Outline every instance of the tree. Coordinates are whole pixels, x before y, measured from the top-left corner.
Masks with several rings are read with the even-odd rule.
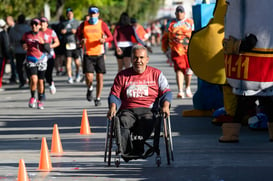
[[[164,0],[99,0],[83,0],[79,1],[71,0],[42,0],[44,1],[38,0],[2,0],[0,8],[0,17],[4,17],[8,15],[16,17],[20,14],[23,13],[29,18],[41,16],[44,14],[43,10],[44,6],[44,2],[49,4],[52,17],[50,18],[53,20],[58,20],[60,16],[65,14],[65,9],[69,7],[72,8],[76,19],[82,19],[87,13],[89,5],[94,5],[100,8],[100,17],[105,21],[109,23],[113,23],[117,22],[121,13],[125,11],[131,16],[137,18],[139,22],[149,21],[154,18],[158,9]]]
[[[1,17],[5,17],[9,15],[16,17],[21,14],[25,14],[25,16],[31,18],[31,17],[35,17],[41,15],[43,8],[44,2],[47,2],[47,0],[43,1],[37,0],[23,0],[25,1],[19,0],[2,0],[0,8],[0,15]]]

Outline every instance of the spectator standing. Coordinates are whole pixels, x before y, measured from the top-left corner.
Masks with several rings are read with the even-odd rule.
[[[9,55],[10,53],[10,60],[11,72],[11,76],[9,80],[10,83],[17,83],[17,74],[16,67],[14,59],[15,58],[14,55],[14,51],[12,46],[10,46]],[[14,20],[12,16],[7,16],[6,18],[6,22],[8,27],[7,28],[7,33],[9,34],[10,31],[13,27],[14,29],[15,24]]]
[[[58,37],[60,44],[60,45],[55,48],[54,49],[56,57],[55,62],[56,75],[65,75],[66,73],[66,72],[65,68],[63,68],[65,65],[65,58],[66,60],[65,51],[65,45],[64,36],[61,32],[62,25],[65,20],[65,17],[62,15],[61,15],[58,23],[51,26],[52,28],[56,33]]]
[[[6,22],[2,19],[0,19],[0,89],[2,90],[4,89],[1,89],[2,85],[2,80],[4,72],[5,66],[6,61],[9,59],[9,42],[8,35],[6,29]]]
[[[146,31],[142,25],[137,22],[136,18],[131,18],[131,23],[133,26],[135,30],[135,31],[140,39],[144,42],[148,41],[149,37],[149,35]],[[137,43],[137,42],[135,39],[133,42]]]
[[[104,54],[105,53],[104,44],[105,42],[109,42],[113,40],[113,37],[106,23],[99,18],[99,9],[94,6],[90,6],[88,10],[89,19],[82,22],[77,32],[77,36],[82,43],[82,45],[84,48],[83,72],[85,75],[86,80],[87,92],[86,97],[88,101],[93,101],[92,91],[93,93],[93,82],[94,72],[96,72],[96,79],[97,83],[96,88],[96,93],[95,106],[101,105],[101,101],[100,98],[103,87],[103,76],[106,72]]]
[[[192,71],[190,68],[187,56],[188,45],[192,32],[194,28],[193,20],[185,17],[185,11],[183,6],[177,6],[175,13],[176,17],[175,19],[171,20],[167,27],[167,31],[164,34],[162,38],[162,49],[165,54],[170,47],[171,51],[171,58],[174,63],[174,69],[176,74],[176,78],[178,89],[177,98],[185,98],[185,94],[188,97],[192,97],[192,93],[190,87],[192,75]],[[184,80],[185,78],[185,93],[183,88]]]
[[[46,48],[44,53],[47,55],[47,68],[45,74],[46,81],[49,85],[50,92],[51,94],[55,94],[56,92],[56,88],[54,83],[52,74],[53,72],[55,61],[55,55],[54,48],[55,48],[60,45],[60,43],[56,33],[53,29],[48,28],[48,19],[45,17],[41,17],[43,18],[40,18],[41,23],[41,27],[40,32],[41,30],[43,38],[45,45],[48,47]]]
[[[27,79],[25,67],[24,63],[26,56],[26,52],[23,48],[21,44],[21,40],[23,36],[23,34],[31,30],[30,26],[25,22],[25,16],[24,14],[20,14],[17,19],[17,23],[15,24],[14,28],[10,29],[9,35],[11,46],[14,52],[16,61],[16,67],[19,79],[19,88],[23,88],[26,83]]]
[[[36,107],[36,103],[37,101],[37,108],[40,109],[44,109],[44,105],[42,101],[43,100],[44,90],[44,85],[45,73],[47,66],[47,56],[43,53],[44,49],[44,45],[43,34],[40,30],[39,32],[41,26],[39,18],[35,18],[31,20],[31,26],[32,30],[24,34],[22,40],[22,44],[23,48],[27,51],[26,62],[27,74],[29,75],[30,79],[30,87],[31,97],[29,101],[29,107],[32,108]],[[36,101],[35,94],[37,89],[38,91],[38,100]]]
[[[80,76],[80,69],[81,65],[80,58],[80,52],[79,47],[77,47],[76,37],[75,36],[79,23],[75,18],[74,20],[74,16],[72,8],[67,8],[66,10],[67,20],[62,23],[61,33],[64,37],[65,46],[66,50],[66,69],[68,77],[68,82],[69,84],[73,84],[74,81],[72,77],[72,58],[73,58],[75,63],[76,69],[76,75],[75,80],[76,82],[80,82],[81,77]]]

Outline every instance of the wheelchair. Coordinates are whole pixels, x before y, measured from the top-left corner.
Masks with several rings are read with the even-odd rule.
[[[156,153],[155,163],[159,168],[161,164],[161,159],[159,146],[160,138],[163,134],[166,151],[167,164],[170,165],[172,160],[174,162],[173,145],[171,128],[170,117],[165,118],[163,115],[159,115],[155,122],[151,136],[146,140],[144,142],[144,154],[132,157],[124,160],[127,162],[130,160],[137,159],[145,159],[152,156]],[[118,117],[115,117],[111,120],[107,119],[106,134],[105,143],[105,147],[104,162],[107,162],[107,166],[111,166],[113,147],[115,147],[116,155],[115,153],[114,162],[116,167],[120,167],[120,158],[122,157],[120,151],[121,147],[120,124]],[[163,123],[163,128],[161,132],[161,127]],[[132,132],[131,134],[131,139],[132,137]],[[115,143],[114,145],[112,144]]]

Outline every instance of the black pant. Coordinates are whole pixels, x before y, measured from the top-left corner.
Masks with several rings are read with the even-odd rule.
[[[273,122],[273,96],[237,96],[237,107],[236,112],[234,118],[234,122],[240,123],[247,114],[248,114],[249,110],[257,108],[256,107],[255,101],[258,100],[261,107],[264,113],[267,115],[268,119],[269,122]]]
[[[15,54],[16,63],[16,67],[19,79],[21,85],[24,85],[26,82],[26,69],[24,63],[26,56],[26,54],[22,53],[18,53],[20,54]]]
[[[53,74],[54,65],[54,61],[56,61],[52,58],[51,58],[47,60],[47,68],[45,74],[46,82],[50,85],[52,85],[53,79],[52,72]]]
[[[150,136],[153,130],[156,119],[155,120],[154,115],[150,108],[136,108],[132,109],[128,109],[120,111],[118,115],[120,121],[121,145],[121,152],[124,154],[142,154],[144,151],[144,141],[148,139]]]

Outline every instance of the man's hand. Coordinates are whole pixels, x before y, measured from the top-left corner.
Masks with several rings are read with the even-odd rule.
[[[169,117],[170,115],[170,103],[167,101],[165,101],[163,105],[162,110],[161,110],[165,118]]]
[[[121,48],[117,47],[116,50],[116,51],[118,55],[122,55],[123,51],[122,52]]]
[[[103,44],[106,42],[107,35],[106,37],[104,34],[100,40],[100,43]]]
[[[107,118],[110,120],[112,120],[112,119],[116,114],[116,104],[112,103],[110,106],[110,107],[107,114]]]
[[[77,30],[76,29],[72,29],[71,32],[74,34],[76,34]]]
[[[86,38],[83,38],[81,41],[81,46],[84,47],[86,43]]]

